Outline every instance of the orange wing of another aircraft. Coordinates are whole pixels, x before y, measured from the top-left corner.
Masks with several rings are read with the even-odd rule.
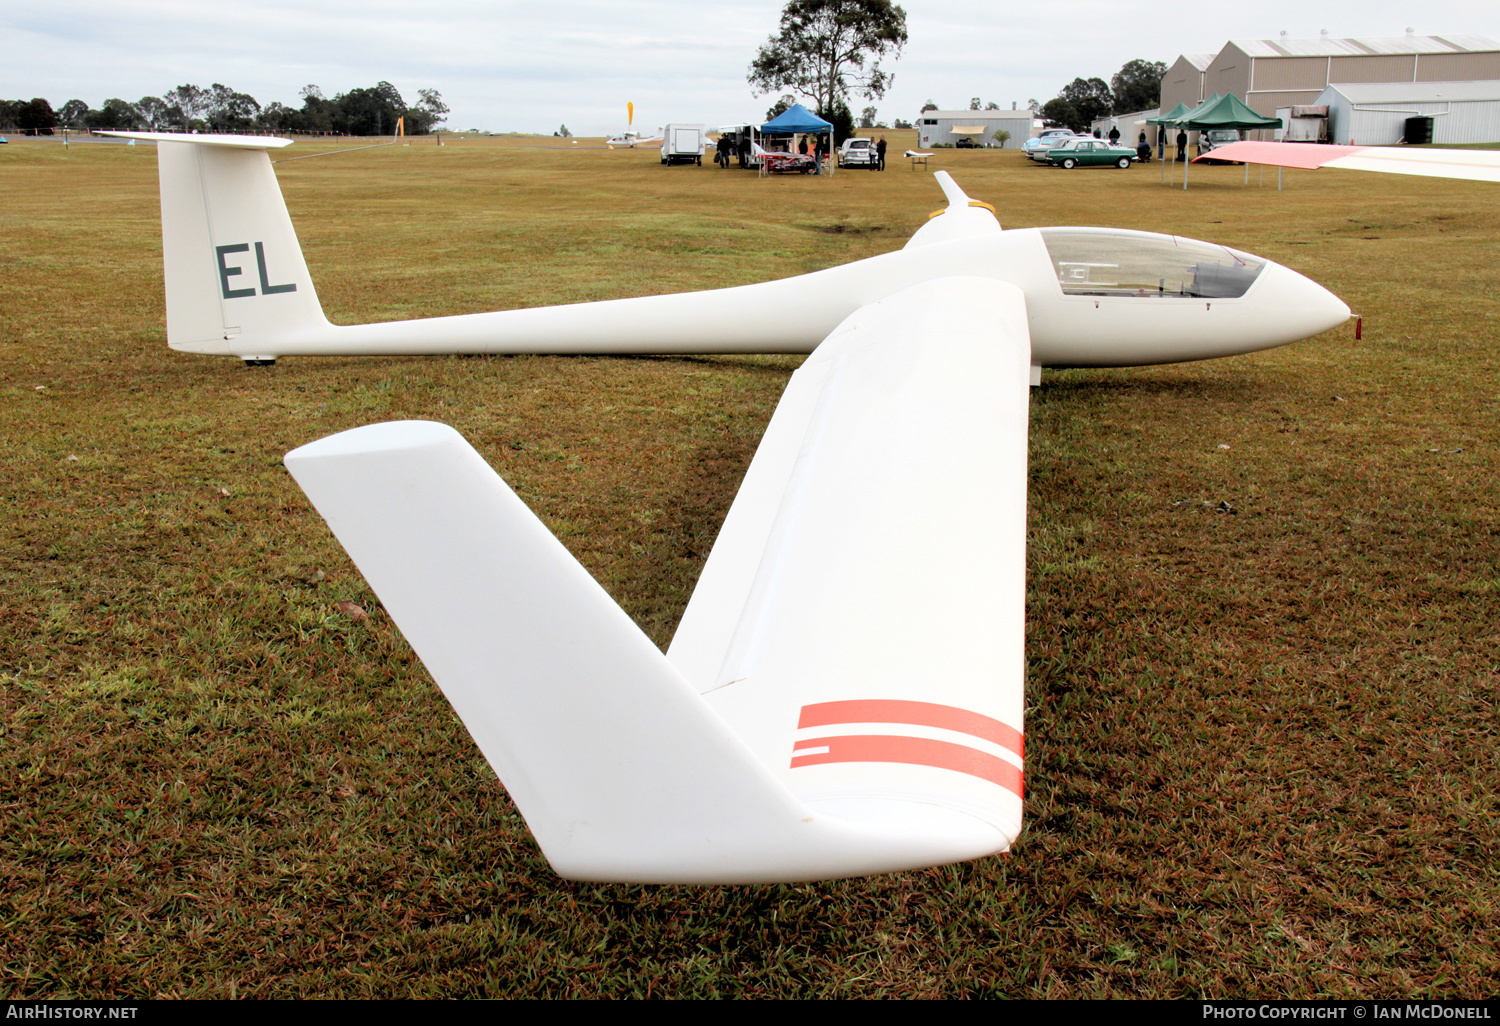
[[[1407,147],[1346,146],[1305,143],[1243,141],[1214,149],[1194,161],[1229,161],[1304,169],[1331,168],[1372,171],[1467,180],[1500,182],[1500,151]]]

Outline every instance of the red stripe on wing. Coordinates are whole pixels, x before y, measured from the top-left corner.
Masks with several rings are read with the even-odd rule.
[[[894,723],[932,727],[968,734],[994,743],[1013,752],[1018,756],[1023,756],[1023,736],[1021,732],[999,720],[961,708],[926,702],[898,700],[850,700],[814,704],[802,707],[798,727],[804,728],[856,723]]]
[[[794,750],[790,768],[830,763],[879,762],[931,766],[981,778],[1012,792],[1019,798],[1023,797],[1023,775],[1020,769],[1003,759],[959,744],[929,739],[898,736],[854,735],[810,739],[797,742],[796,749],[827,747],[828,751],[801,755]]]

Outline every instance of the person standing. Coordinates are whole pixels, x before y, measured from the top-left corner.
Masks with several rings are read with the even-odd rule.
[[[885,170],[885,165],[887,146],[886,138],[882,135],[879,139],[876,147],[877,157],[877,170],[881,171]]]
[[[1188,142],[1188,135],[1185,129],[1180,128],[1176,139],[1177,147],[1176,161],[1185,161]]]
[[[1117,146],[1120,138],[1120,132],[1117,125],[1112,125],[1111,129],[1108,136],[1109,142],[1112,147]]]

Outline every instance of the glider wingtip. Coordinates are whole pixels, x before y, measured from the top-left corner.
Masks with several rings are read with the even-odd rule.
[[[458,442],[467,445],[455,428],[438,422],[421,420],[401,420],[362,426],[334,434],[299,447],[286,453],[282,462],[290,469],[295,464],[319,459],[421,448]]]

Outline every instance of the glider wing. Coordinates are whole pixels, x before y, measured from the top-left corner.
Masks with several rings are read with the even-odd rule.
[[[1326,167],[1480,181],[1500,182],[1500,151],[1414,147],[1368,147],[1250,141],[1243,141],[1217,148],[1194,161],[1218,160],[1306,169]]]
[[[579,879],[672,883],[754,883],[859,875],[954,862],[1006,849],[1020,828],[1026,434],[1029,354],[1024,301],[1015,286],[984,278],[946,278],[915,285],[850,316],[795,376],[727,519],[669,656],[664,657],[471,447],[445,425],[407,421],[346,431],[289,453],[286,462],[453,705],[514,799],[556,872]]]

